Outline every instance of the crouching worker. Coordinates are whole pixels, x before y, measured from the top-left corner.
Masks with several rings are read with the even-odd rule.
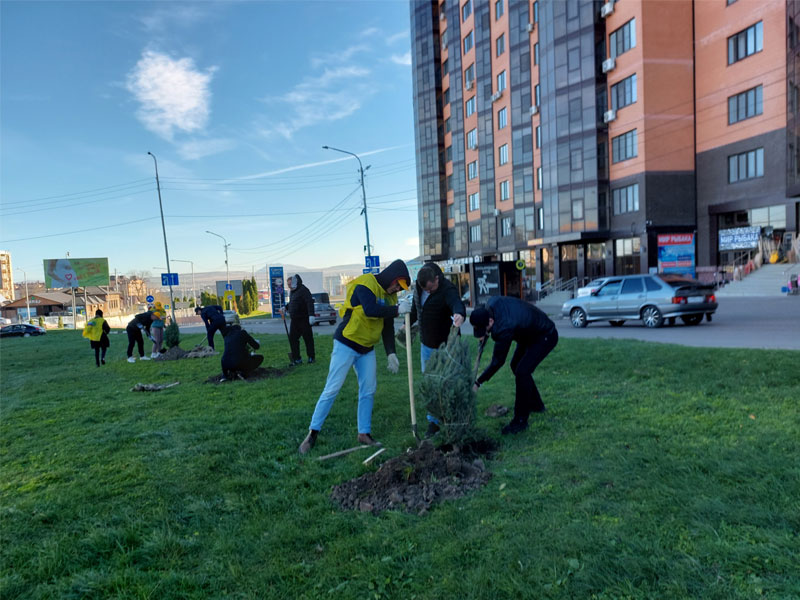
[[[110,328],[107,322],[103,317],[103,311],[98,309],[95,313],[95,318],[89,321],[85,327],[82,336],[90,340],[90,347],[94,349],[96,365],[99,368],[101,364],[105,364],[105,356],[110,344],[108,336]]]
[[[234,379],[240,376],[243,378],[260,366],[264,359],[261,355],[253,354],[248,350],[248,346],[258,350],[260,344],[238,325],[221,328],[224,341],[224,350],[221,360],[221,365],[224,379]]]
[[[145,356],[143,342],[143,331],[151,341],[154,341],[151,332],[151,326],[153,321],[160,320],[160,314],[152,311],[148,311],[136,315],[128,324],[126,328],[127,338],[128,336],[127,359],[129,363],[134,363],[135,359],[132,354],[135,345],[138,349],[140,360],[150,360],[150,356]]]
[[[474,334],[483,344],[487,335],[491,335],[495,347],[490,364],[478,377],[474,385],[475,390],[490,379],[504,364],[512,342],[517,344],[510,365],[516,381],[515,403],[513,420],[502,428],[502,434],[516,434],[527,429],[530,412],[545,412],[545,406],[532,376],[534,370],[545,357],[551,352],[558,342],[558,334],[554,323],[538,308],[517,298],[496,296],[489,299],[485,307],[476,308],[470,316]]]
[[[379,445],[371,436],[371,420],[376,384],[376,358],[374,345],[382,338],[388,361],[387,369],[396,374],[399,368],[399,361],[395,352],[394,326],[393,321],[396,316],[409,312],[410,308],[406,302],[398,307],[396,294],[401,290],[407,290],[410,284],[410,277],[406,265],[400,260],[395,260],[383,271],[376,275],[363,274],[348,284],[344,304],[340,312],[343,320],[335,331],[332,354],[326,384],[318,401],[310,423],[309,432],[299,448],[300,454],[305,454],[314,446],[318,434],[351,367],[355,368],[359,389],[357,414],[358,444]]]

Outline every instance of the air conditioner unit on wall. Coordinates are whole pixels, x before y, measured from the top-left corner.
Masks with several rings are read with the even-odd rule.
[[[534,115],[538,114],[539,110],[539,107],[535,105],[533,106],[531,106],[529,111],[530,113],[530,115]]]
[[[533,23],[528,23],[526,28],[527,30],[527,32],[532,33],[535,29],[535,24]]]
[[[604,60],[602,63],[602,71],[603,73],[607,73],[614,69],[615,67],[615,58],[611,58]]]
[[[616,118],[616,110],[612,109],[613,110],[606,111],[604,114],[603,119],[604,123],[608,123],[615,120]]]
[[[605,18],[614,13],[614,2],[610,1],[602,5],[600,12],[601,18]]]

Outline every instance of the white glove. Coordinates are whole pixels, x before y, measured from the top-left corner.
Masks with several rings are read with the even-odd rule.
[[[406,314],[410,312],[411,310],[411,303],[406,301],[401,301],[398,305],[398,315],[401,316]]]
[[[395,353],[392,353],[387,356],[387,368],[390,372],[394,374],[398,373],[399,369],[399,359]]]
[[[311,325],[313,326],[315,322],[315,317],[313,316],[309,316],[309,325]]]

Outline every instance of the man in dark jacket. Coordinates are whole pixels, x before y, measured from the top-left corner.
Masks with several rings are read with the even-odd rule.
[[[210,305],[202,308],[198,307],[195,308],[195,314],[200,316],[207,330],[207,340],[210,348],[214,350],[214,335],[217,330],[222,331],[226,324],[223,308],[218,305]]]
[[[261,355],[251,354],[247,346],[258,349],[261,345],[237,324],[221,329],[224,341],[224,350],[221,360],[223,378],[232,379],[240,375],[244,377],[250,372],[258,368],[265,358]]]
[[[418,272],[413,298],[413,304],[410,314],[410,324],[419,321],[421,364],[421,369],[424,374],[427,360],[442,344],[446,343],[451,327],[460,327],[466,316],[466,309],[455,286],[445,277],[439,266],[434,263],[426,263]],[[430,437],[439,430],[439,422],[433,415],[426,415],[429,425],[425,436]]]
[[[138,351],[140,356],[140,360],[150,360],[150,356],[145,356],[144,352],[142,332],[145,332],[148,338],[152,340],[150,330],[152,321],[161,319],[159,314],[152,311],[148,311],[137,315],[127,324],[126,331],[128,337],[127,358],[128,362],[134,363],[133,351],[134,345],[138,346]]]
[[[531,412],[545,412],[545,407],[532,375],[535,368],[551,352],[558,342],[558,333],[554,323],[538,308],[517,298],[496,296],[489,299],[486,306],[475,309],[469,318],[474,330],[474,335],[484,343],[487,335],[491,334],[494,344],[492,359],[488,366],[478,377],[475,383],[475,390],[492,377],[504,364],[512,342],[518,343],[509,367],[516,378],[514,419],[502,429],[502,434],[516,434],[528,428],[528,417]]]
[[[309,364],[315,363],[315,352],[312,328],[314,312],[314,300],[308,288],[303,284],[300,276],[296,274],[288,278],[287,282],[291,290],[289,303],[280,311],[283,316],[287,311],[290,317],[289,338],[291,353],[291,361],[290,365],[294,366],[302,364],[299,341],[302,336],[304,341]]]

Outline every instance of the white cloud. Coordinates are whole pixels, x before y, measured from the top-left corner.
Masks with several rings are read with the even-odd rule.
[[[366,52],[370,49],[367,45],[361,44],[356,44],[358,45],[351,46],[339,52],[327,53],[321,56],[316,56],[311,59],[311,64],[313,68],[319,68],[327,65],[340,64],[347,62],[357,54],[362,52]]]
[[[204,20],[210,16],[209,8],[211,5],[202,6],[198,4],[186,4],[174,2],[170,4],[168,8],[162,8],[155,10],[144,16],[139,18],[144,30],[151,34],[162,34],[176,27],[186,27],[194,25]]]
[[[137,116],[147,129],[168,140],[172,140],[176,129],[186,132],[202,130],[206,125],[210,112],[210,84],[215,68],[211,67],[204,72],[197,70],[191,58],[173,59],[165,54],[149,50],[144,52],[134,68],[128,75],[126,88],[133,94],[140,104]]]
[[[405,245],[411,247],[418,248],[419,246],[419,237],[414,237],[410,238],[405,239]]]
[[[411,66],[412,62],[410,51],[402,55],[393,55],[389,58],[393,63],[404,66]]]
[[[368,27],[360,32],[359,37],[369,37],[378,35],[382,32],[379,28],[373,27]]]
[[[385,41],[387,45],[391,45],[396,43],[409,37],[409,30],[405,30],[387,37]]]
[[[235,142],[229,139],[220,138],[216,139],[200,139],[183,142],[178,145],[178,152],[183,159],[190,160],[195,160],[227,151],[235,147]]]

